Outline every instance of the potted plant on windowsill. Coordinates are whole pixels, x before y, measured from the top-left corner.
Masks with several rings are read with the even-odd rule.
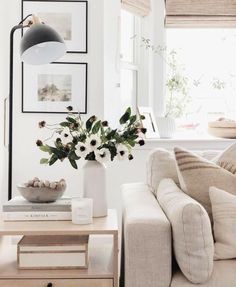
[[[184,67],[178,59],[178,55],[176,51],[172,50],[168,52],[165,47],[157,46],[152,45],[151,40],[143,37],[142,40],[142,44],[146,49],[150,49],[154,53],[160,56],[166,64],[167,73],[166,78],[166,86],[165,105],[165,109],[164,116],[160,117],[157,117],[157,125],[159,134],[161,138],[170,138],[174,135],[176,128],[175,119],[182,117],[184,115],[186,108],[189,103],[191,99],[189,92],[189,78],[185,74]]]
[[[166,90],[165,113],[164,117],[157,117],[157,123],[159,134],[161,138],[170,138],[174,135],[176,128],[175,119],[183,116],[187,106],[190,100],[190,97],[188,93],[189,85],[189,79],[185,76],[184,72],[184,68],[180,65],[177,59],[177,52],[173,50],[169,52],[167,59],[167,69]]]
[[[44,141],[38,139],[36,143],[40,150],[48,154],[48,158],[42,158],[40,163],[51,165],[58,161],[62,162],[68,159],[73,168],[78,169],[77,162],[83,158],[86,162],[83,169],[84,181],[84,197],[93,198],[93,216],[98,217],[107,216],[107,210],[105,172],[105,162],[116,160],[133,160],[132,150],[135,145],[144,145],[143,135],[146,133],[146,129],[142,128],[140,120],[144,117],[130,114],[132,109],[128,108],[119,120],[120,127],[115,129],[108,126],[108,122],[99,120],[96,116],[91,116],[84,124],[79,113],[72,113],[73,108],[70,106],[67,108],[69,112],[65,120],[58,124],[51,125],[42,120],[39,124],[39,128],[47,128],[52,130],[52,136]],[[48,140],[52,140],[52,144],[47,144]]]

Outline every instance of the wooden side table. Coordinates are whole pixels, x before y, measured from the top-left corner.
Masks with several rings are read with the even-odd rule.
[[[56,221],[6,222],[0,221],[0,233],[1,237],[0,242],[0,287],[118,287],[118,231],[117,214],[115,210],[108,210],[108,217],[98,218],[94,218],[93,224],[87,225],[75,225],[69,221]],[[17,268],[16,245],[12,244],[10,236],[19,235],[89,235],[89,265],[88,269],[41,270],[20,270]]]

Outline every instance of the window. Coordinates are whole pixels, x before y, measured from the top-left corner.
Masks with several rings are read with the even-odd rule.
[[[122,9],[121,12],[121,73],[121,91],[122,109],[126,109],[130,105],[134,111],[137,105],[137,95],[138,65],[137,42],[136,38],[139,33],[139,18],[133,14],[127,11]]]
[[[167,55],[173,52],[176,61],[176,65],[180,68],[180,72],[186,80],[186,87],[189,97],[189,101],[186,101],[186,108],[180,118],[179,125],[183,128],[195,129],[202,131],[206,131],[208,121],[215,120],[221,117],[227,117],[232,119],[236,119],[236,59],[235,55],[236,47],[236,29],[222,29],[218,28],[210,29],[193,29],[185,28],[181,29],[171,28],[166,30]],[[170,71],[169,63],[167,64],[167,78]]]

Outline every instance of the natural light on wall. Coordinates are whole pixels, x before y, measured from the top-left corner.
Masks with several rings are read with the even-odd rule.
[[[184,84],[187,91],[187,95],[186,102],[188,102],[187,106],[179,122],[179,126],[183,129],[190,129],[201,132],[206,132],[208,121],[217,119],[221,117],[236,119],[236,29],[211,29],[207,28],[203,29],[188,29],[184,28],[178,29],[171,28],[166,30],[167,58],[171,51],[174,56],[174,60],[178,70],[184,80]],[[167,74],[170,69],[167,63]]]
[[[137,89],[138,67],[137,50],[137,46],[134,37],[138,34],[139,30],[139,22],[138,17],[131,13],[122,9],[121,10],[121,48],[120,46],[121,52],[120,56],[121,60],[121,105],[124,110],[128,105],[135,111],[137,104]]]

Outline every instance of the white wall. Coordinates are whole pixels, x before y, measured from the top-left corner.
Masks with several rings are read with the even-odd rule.
[[[6,28],[6,24],[8,20],[8,16],[6,12],[8,8],[7,7],[8,4],[7,1],[2,1],[0,11],[0,35],[1,39],[0,50],[0,184],[2,191],[7,173],[6,172],[6,163],[7,155],[5,151],[4,144],[4,100],[8,95],[8,53],[7,53],[9,46],[8,30]],[[1,200],[3,193],[0,193],[0,199]]]
[[[89,13],[88,17],[89,21],[88,26],[88,54],[68,54],[61,59],[63,61],[69,61],[88,62],[88,114],[85,118],[95,113],[99,118],[104,118],[105,109],[104,100],[104,92],[108,101],[112,102],[114,97],[118,103],[119,95],[119,89],[115,88],[119,80],[119,73],[113,64],[116,51],[117,51],[117,40],[119,5],[119,0],[115,0],[116,6],[110,5],[110,1],[99,0],[88,0]],[[45,120],[52,123],[61,121],[65,115],[45,114],[29,114],[21,113],[21,70],[20,59],[18,50],[20,37],[20,31],[17,31],[15,39],[14,92],[14,133],[13,164],[13,188],[18,183],[35,176],[53,178],[58,178],[63,177],[67,179],[69,185],[68,190],[71,195],[79,195],[82,191],[82,183],[81,168],[83,164],[81,162],[79,170],[73,170],[69,164],[57,164],[52,167],[47,167],[39,165],[39,159],[44,155],[38,149],[35,144],[35,140],[45,137],[44,131],[38,129],[37,123],[41,120]],[[2,40],[1,45],[1,78],[2,84],[0,88],[1,102],[1,109],[3,106],[2,102],[3,95],[7,95],[8,91],[8,76],[7,71],[8,67],[9,47],[8,45],[10,28],[20,21],[21,1],[15,0],[0,2],[0,11],[6,16],[4,20],[4,25],[1,25],[1,36]],[[4,165],[5,172],[3,186],[4,199],[6,199],[7,191],[6,161]],[[114,39],[110,42],[106,41],[106,50],[104,47],[104,34],[109,40],[109,33]],[[106,106],[107,114],[112,115],[108,106]],[[112,25],[107,25],[110,20],[114,20]],[[1,139],[3,129],[1,125]],[[105,65],[108,72],[105,74]],[[1,124],[3,118],[1,112]],[[1,153],[3,149],[1,141]],[[5,156],[8,152],[5,148]],[[15,195],[17,190],[13,190]],[[103,16],[106,12],[106,18]],[[110,11],[111,17],[109,15]]]

